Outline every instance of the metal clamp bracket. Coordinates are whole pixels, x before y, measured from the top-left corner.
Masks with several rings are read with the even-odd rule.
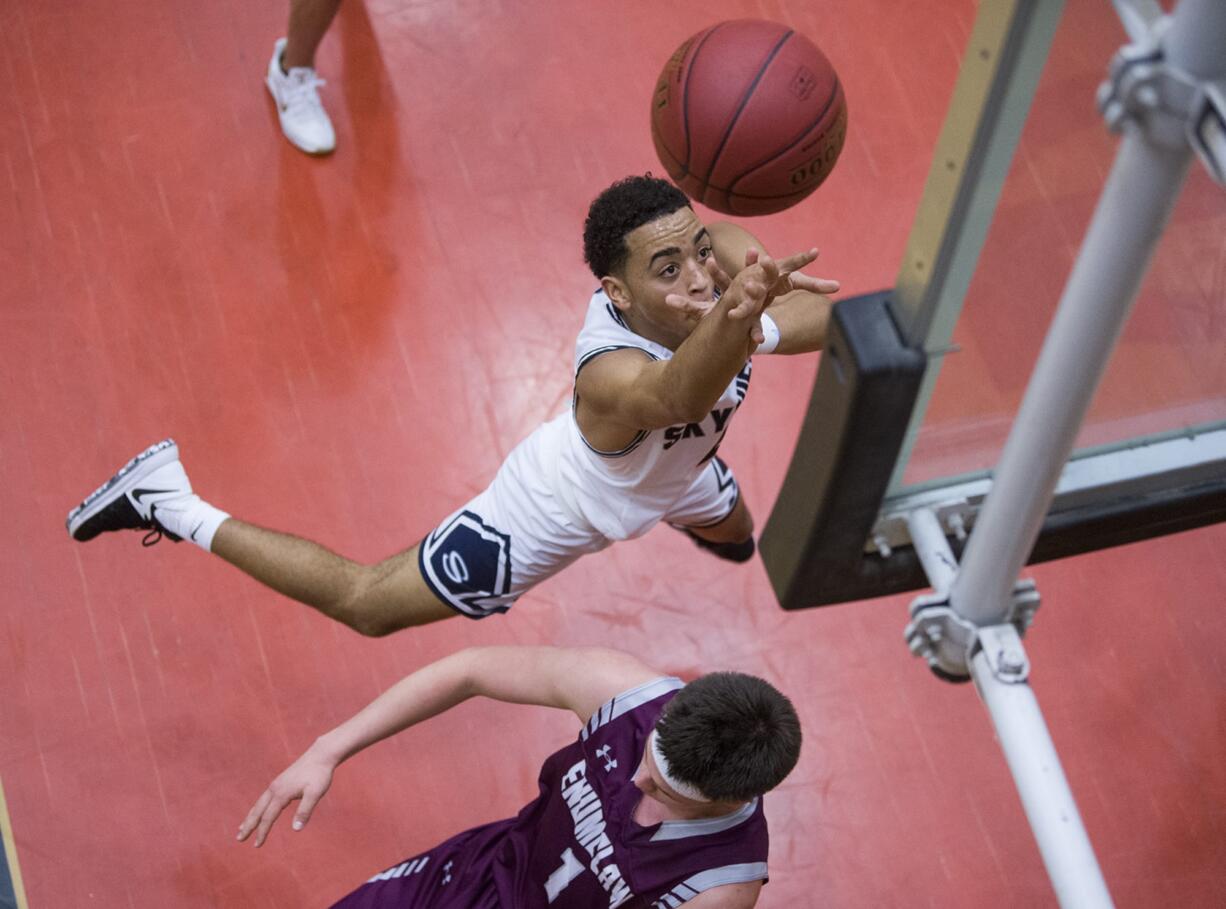
[[[1023,683],[1028,679],[1030,665],[1016,626],[1008,623],[983,628],[979,630],[977,650],[982,651],[987,658],[993,675],[1001,682],[1014,684]]]
[[[1185,143],[1193,149],[1216,182],[1226,186],[1226,80],[1206,80],[1178,68],[1167,59],[1160,41],[1170,19],[1163,17],[1150,25],[1148,32],[1135,42],[1121,48],[1112,60],[1108,78],[1098,89],[1097,103],[1111,132],[1120,132],[1130,124],[1142,128],[1152,141],[1170,148],[1182,147]]]
[[[1040,597],[1033,580],[1023,579],[1015,585],[1005,624],[981,628],[958,615],[950,605],[948,594],[931,594],[915,598],[910,607],[911,620],[903,633],[912,653],[925,659],[933,673],[946,682],[969,682],[971,660],[982,648],[989,657],[995,674],[1004,681],[1021,682],[1028,678],[1029,663],[1019,641],[1029,627],[1040,604]]]

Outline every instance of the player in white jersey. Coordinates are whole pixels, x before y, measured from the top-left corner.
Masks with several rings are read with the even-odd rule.
[[[775,262],[744,229],[728,223],[703,224],[679,189],[649,176],[626,178],[607,189],[592,203],[584,230],[585,258],[599,282],[576,346],[574,397],[569,410],[539,428],[512,451],[487,489],[436,527],[420,544],[372,566],[349,561],[312,542],[245,523],[202,500],[193,492],[172,439],[143,451],[68,515],[71,536],[83,542],[109,530],[144,529],[153,542],[162,534],[195,542],[274,589],[372,637],[459,614],[477,618],[506,610],[521,594],[579,557],[668,521],[722,557],[742,561],[753,555],[753,522],[731,472],[714,454],[748,388],[752,352],[800,353],[822,348],[829,316],[828,294],[839,285],[798,272],[817,257],[814,249]]]

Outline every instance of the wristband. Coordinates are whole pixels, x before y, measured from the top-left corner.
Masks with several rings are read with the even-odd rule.
[[[760,319],[764,340],[755,350],[755,354],[768,354],[774,352],[778,346],[781,336],[779,328],[773,319],[767,313],[761,313]]]

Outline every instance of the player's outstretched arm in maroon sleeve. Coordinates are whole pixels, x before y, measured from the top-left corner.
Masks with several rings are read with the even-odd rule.
[[[401,680],[344,723],[319,738],[261,794],[239,827],[238,839],[243,842],[254,834],[256,847],[262,845],[278,817],[291,802],[300,801],[292,826],[296,831],[306,824],[316,804],[328,790],[337,765],[374,743],[443,712],[469,698],[480,695],[511,703],[534,704],[570,710],[583,721],[614,695],[660,676],[635,658],[619,651],[592,648],[506,647],[467,648],[420,669]]]

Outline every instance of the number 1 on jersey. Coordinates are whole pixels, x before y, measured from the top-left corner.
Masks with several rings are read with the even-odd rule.
[[[557,897],[569,884],[572,880],[585,870],[585,866],[576,859],[571,849],[567,848],[561,855],[562,864],[552,873],[544,885],[546,890],[549,904],[553,902]]]

